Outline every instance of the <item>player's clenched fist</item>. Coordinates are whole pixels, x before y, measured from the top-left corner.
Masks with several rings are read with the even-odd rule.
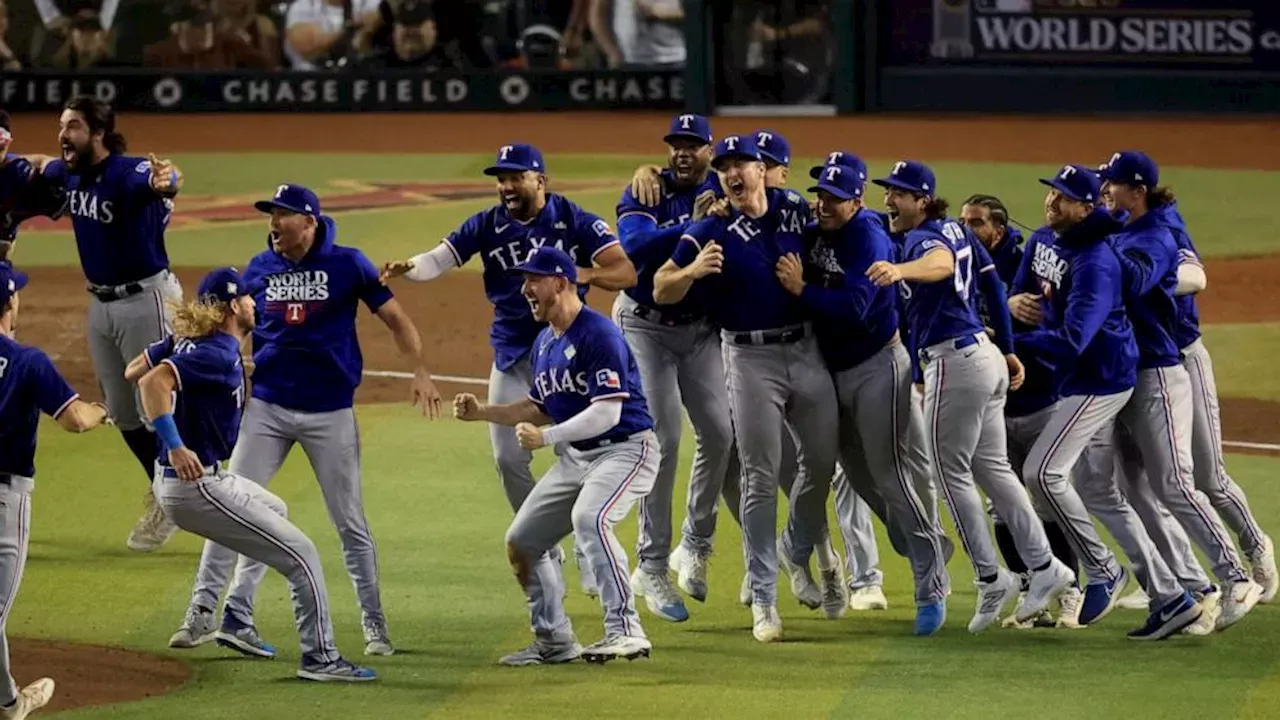
[[[481,414],[480,409],[480,405],[477,398],[474,394],[466,393],[460,393],[455,396],[453,403],[453,412],[456,419],[467,421],[479,420]]]
[[[524,449],[531,451],[543,447],[544,443],[543,433],[539,427],[530,423],[522,422],[515,426],[516,435],[520,445]]]
[[[703,247],[689,267],[689,275],[695,279],[700,279],[709,275],[721,273],[723,263],[723,249],[716,243],[712,241]]]

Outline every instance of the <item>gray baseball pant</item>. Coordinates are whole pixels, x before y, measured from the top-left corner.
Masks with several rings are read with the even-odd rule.
[[[0,705],[6,705],[15,701],[18,696],[19,689],[12,675],[7,632],[7,622],[21,584],[28,555],[30,536],[30,525],[31,493],[35,484],[30,478],[10,476],[9,482],[0,486],[0,671],[4,672],[5,684],[1,686]]]

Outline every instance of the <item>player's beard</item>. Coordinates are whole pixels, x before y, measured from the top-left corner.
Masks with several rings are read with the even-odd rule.
[[[89,170],[93,164],[93,156],[91,144],[81,148],[68,144],[63,147],[63,160],[71,165],[72,169],[78,172],[83,172]],[[66,156],[68,151],[74,153],[69,161]]]

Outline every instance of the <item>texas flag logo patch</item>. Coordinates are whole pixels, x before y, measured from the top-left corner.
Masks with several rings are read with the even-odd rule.
[[[621,389],[621,382],[619,374],[615,371],[608,369],[602,369],[597,372],[596,379],[596,384],[600,387],[614,389]]]

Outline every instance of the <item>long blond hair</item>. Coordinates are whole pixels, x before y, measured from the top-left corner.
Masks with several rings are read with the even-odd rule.
[[[215,300],[207,301],[199,299],[186,303],[169,303],[173,316],[174,335],[194,339],[207,336],[218,330],[231,312],[230,303]]]

